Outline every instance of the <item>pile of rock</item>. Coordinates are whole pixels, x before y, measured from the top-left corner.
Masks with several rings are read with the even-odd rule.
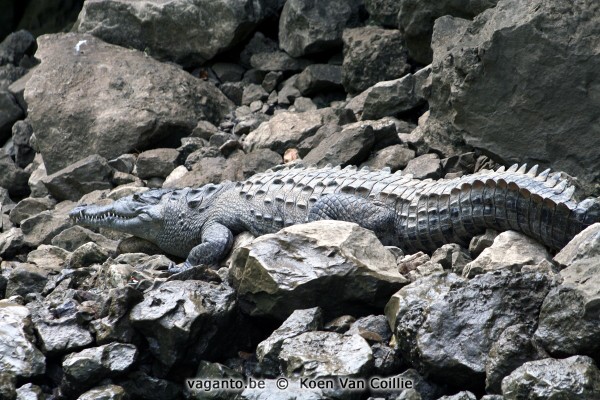
[[[468,249],[450,243],[429,254],[404,254],[401,249],[383,246],[373,233],[350,223],[326,221],[291,227],[264,237],[237,236],[234,253],[217,270],[198,268],[183,280],[169,278],[165,270],[173,261],[148,244],[122,234],[73,226],[66,214],[78,203],[104,203],[152,188],[177,188],[244,179],[278,165],[299,160],[307,164],[356,165],[403,170],[421,179],[453,178],[510,161],[533,161],[562,169],[579,178],[582,193],[598,193],[599,106],[600,51],[593,38],[600,36],[599,6],[592,0],[479,1],[345,0],[161,1],[87,0],[71,32],[34,37],[27,30],[11,33],[0,46],[0,287],[0,398],[130,398],[151,399],[206,398],[206,393],[186,390],[184,377],[265,379],[266,389],[212,392],[212,398],[322,398],[451,399],[600,398],[600,319],[598,315],[600,226],[591,226],[554,257],[537,242],[515,232],[493,232],[474,238]],[[368,379],[373,376],[412,381],[413,387],[349,391],[339,387],[304,389],[299,383],[302,378]],[[289,391],[278,390],[278,378],[288,378]]]

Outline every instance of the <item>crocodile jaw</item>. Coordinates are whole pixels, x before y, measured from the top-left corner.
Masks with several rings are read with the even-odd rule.
[[[127,233],[153,241],[157,233],[162,227],[162,219],[157,214],[155,207],[143,206],[138,208],[129,206],[124,206],[124,202],[118,202],[105,206],[82,205],[77,207],[70,212],[69,216],[74,223],[85,226],[92,227],[102,227]]]

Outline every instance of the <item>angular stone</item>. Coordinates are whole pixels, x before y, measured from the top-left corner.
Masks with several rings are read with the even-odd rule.
[[[347,332],[347,334],[357,334],[361,336],[366,340],[370,342],[381,342],[388,343],[392,336],[392,333],[386,318],[384,315],[370,315],[372,316],[362,317],[355,321]]]
[[[433,253],[431,259],[432,262],[441,264],[444,269],[449,269],[456,274],[461,275],[465,266],[472,260],[469,254],[457,244],[453,243],[454,244],[445,244]]]
[[[469,281],[452,274],[435,274],[412,283],[395,294],[386,307],[386,314],[398,340],[398,347],[403,357],[412,365],[428,372],[432,377],[454,382],[457,386],[472,390],[480,390],[484,387],[485,371],[489,351],[505,329],[516,324],[534,324],[537,320],[543,300],[555,284],[547,275],[538,273],[511,273],[504,270],[477,276]]]
[[[111,181],[113,170],[108,164],[106,159],[97,155],[90,155],[44,178],[42,181],[52,196],[58,200],[68,200],[77,201],[85,194],[89,193],[95,190],[109,189],[113,187]]]
[[[307,332],[284,340],[279,356],[283,371],[286,376],[298,375],[308,377],[360,376],[368,374],[372,366],[372,352],[367,342],[358,335],[343,335],[332,332]]]
[[[62,248],[70,252],[74,251],[82,245],[89,242],[93,242],[98,244],[102,247],[112,252],[116,251],[118,242],[107,238],[86,228],[76,225],[64,230],[57,235],[53,237],[51,241],[52,245]]]
[[[0,143],[3,143],[11,137],[12,128],[13,124],[23,116],[23,111],[12,94],[7,90],[0,90]]]
[[[322,317],[322,311],[318,306],[310,309],[296,310],[285,320],[281,326],[277,329],[266,339],[257,345],[256,352],[256,356],[259,361],[264,372],[277,375],[279,371],[279,363],[278,359],[284,340],[301,334],[309,331],[313,331],[321,329],[323,324]]]
[[[0,257],[8,258],[12,258],[17,254],[26,250],[27,246],[25,240],[22,230],[19,228],[12,228],[0,233]]]
[[[538,328],[535,333],[536,338],[551,355],[561,356],[582,354],[597,357],[600,353],[600,316],[597,311],[600,298],[600,224],[594,224],[576,236],[555,258],[558,263],[567,267],[560,272],[562,284],[551,291],[546,298],[542,306]]]
[[[15,268],[11,271],[7,282],[6,291],[6,297],[8,298],[16,295],[25,297],[29,294],[38,293],[42,292],[48,280],[48,271],[32,264],[24,263],[16,263]]]
[[[221,82],[236,82],[241,80],[245,69],[241,66],[237,64],[223,62],[219,62],[212,65],[212,69],[215,73]]]
[[[279,39],[280,47],[293,57],[298,57],[341,47],[342,43],[342,33],[345,27],[358,23],[358,12],[362,1],[356,0],[335,0],[324,2],[316,2],[304,0],[287,0],[281,14],[279,24]]]
[[[415,158],[409,161],[403,171],[406,174],[412,174],[415,179],[425,179],[429,178],[436,179],[440,178],[441,172],[441,166],[439,156],[434,153],[428,153]]]
[[[398,288],[406,284],[407,279],[397,272],[395,257],[384,247],[373,233],[352,223],[337,221],[319,221],[285,228],[278,233],[262,236],[236,250],[230,272],[233,284],[236,289],[244,311],[251,315],[269,316],[282,320],[286,318],[296,309],[320,306],[328,316],[383,306],[382,300],[386,299]]]
[[[140,52],[105,43],[91,35],[70,33],[66,34],[48,35],[38,38],[39,46],[36,56],[42,60],[26,86],[25,97],[29,106],[29,120],[34,129],[39,149],[43,156],[48,173],[53,173],[89,155],[96,154],[111,159],[127,152],[143,150],[169,140],[176,146],[180,137],[188,136],[199,120],[208,120],[217,124],[232,108],[232,103],[212,84],[196,78],[174,65],[158,62]],[[109,3],[109,1],[94,1],[87,4]]]
[[[11,211],[10,214],[10,221],[16,225],[19,225],[22,221],[32,216],[51,209],[56,205],[56,201],[50,198],[30,198],[32,197],[21,200]]]
[[[262,86],[258,84],[250,84],[245,86],[243,92],[241,105],[249,105],[255,101],[264,101],[268,98],[268,94]]]
[[[575,356],[564,359],[554,359],[550,358],[529,362],[520,367],[502,381],[502,394],[505,400],[536,399],[564,399],[568,400],[585,399],[595,399],[600,397],[600,372],[591,358],[584,356]]]
[[[27,258],[27,263],[32,263],[45,270],[58,273],[67,265],[67,260],[70,254],[69,252],[59,247],[48,245],[40,245],[38,248],[28,253]]]
[[[114,343],[86,349],[76,353],[71,353],[64,358],[62,365],[65,375],[64,379],[71,385],[79,389],[88,388],[105,378],[113,376],[118,376],[129,370],[138,358],[138,350],[134,345],[130,344]]]
[[[374,26],[346,29],[343,34],[344,50],[344,57],[342,67],[342,80],[345,90],[350,93],[360,93],[379,82],[393,80],[401,77],[410,71],[410,66],[407,61],[407,53],[401,33],[397,30],[384,29]]]
[[[318,129],[323,125],[323,116],[317,112],[308,112],[299,114],[287,112],[283,112],[276,115],[268,121],[263,123],[255,130],[249,133],[243,143],[248,152],[260,148],[268,148],[282,155],[289,147],[296,147],[303,140],[315,134]]]
[[[536,240],[515,231],[507,231],[499,234],[494,240],[493,244],[485,249],[477,258],[469,263],[464,267],[463,276],[471,278],[478,274],[495,271],[495,270],[506,269],[515,272],[519,271],[526,265],[533,266],[538,264],[544,260],[550,261],[552,258],[545,247]]]
[[[486,365],[486,392],[491,393],[501,393],[501,385],[503,378],[522,365],[527,362],[543,358],[545,357],[539,350],[533,340],[533,326],[524,324],[518,324],[509,327],[501,334],[499,338],[491,347]]]
[[[0,155],[0,187],[7,189],[11,196],[22,197],[28,194],[29,190],[28,184],[29,174],[17,166],[10,157],[9,155],[2,152]]]
[[[0,331],[0,371],[11,374],[19,378],[29,378],[44,374],[46,367],[44,355],[32,344],[35,340],[32,327],[29,310],[25,307],[11,302],[7,300],[0,300],[0,324],[2,328]]]
[[[433,37],[434,60],[432,64],[432,93],[428,101],[434,119],[443,120],[444,129],[457,129],[467,145],[481,149],[506,163],[529,163],[564,171],[578,177],[583,184],[598,184],[598,176],[593,171],[600,170],[600,160],[595,149],[600,146],[600,126],[594,116],[600,104],[600,97],[589,93],[598,93],[598,87],[588,87],[588,83],[600,79],[598,60],[600,50],[590,38],[600,35],[600,18],[595,0],[576,2],[536,0],[525,2],[518,0],[500,0],[496,6],[481,13],[472,21],[444,16],[436,20]],[[495,68],[499,59],[510,59],[509,68]],[[476,4],[488,8],[496,2],[485,0]],[[489,103],[491,93],[496,102]],[[534,118],[530,110],[536,110]]]
[[[498,0],[453,1],[443,0],[401,0],[395,3],[393,10],[397,10],[396,14],[398,18],[398,27],[403,31],[411,57],[422,64],[430,63],[432,56],[431,41],[434,22],[437,18],[446,15],[450,15],[466,19],[470,19],[487,9],[495,6]]]
[[[33,129],[29,123],[25,121],[17,121],[12,127],[12,138],[14,149],[15,164],[20,168],[24,168],[34,160],[35,152],[31,146],[30,140],[33,133]]]
[[[44,211],[22,221],[21,225],[21,229],[24,236],[25,244],[31,247],[36,247],[42,244],[49,244],[54,237],[61,232],[72,225],[67,213],[73,208],[75,204],[71,202],[67,201],[58,204],[54,210],[50,211]]]
[[[245,38],[262,19],[272,14],[280,7],[279,2],[266,0],[229,2],[221,0],[217,1],[206,0],[198,1],[187,0],[174,2],[166,2],[159,0],[153,0],[138,4],[125,0],[95,0],[86,2],[73,29],[81,33],[88,32],[110,43],[147,52],[153,57],[164,60],[170,60],[188,66],[195,66],[213,58],[217,54],[235,45]]]
[[[298,76],[295,85],[303,96],[309,96],[321,92],[332,90],[337,90],[342,89],[342,69],[340,66],[328,64],[312,64],[305,68]]]
[[[388,28],[397,28],[398,24],[398,15],[401,2],[394,0],[364,0],[365,7],[369,14],[369,20],[373,22],[375,25]]]
[[[306,163],[321,166],[328,164],[345,166],[348,165],[357,165],[364,161],[370,153],[375,141],[372,126],[358,122],[344,126],[342,130],[325,138],[312,150],[303,159]]]
[[[473,237],[470,243],[469,247],[469,251],[474,259],[479,256],[485,249],[491,247],[495,239],[500,233],[496,231],[491,229],[486,229],[486,231],[484,234]]]
[[[367,166],[374,170],[381,169],[386,167],[390,168],[392,172],[405,168],[409,161],[415,158],[415,151],[408,148],[402,145],[393,145],[380,150],[371,158],[361,165],[363,166]]]
[[[214,354],[219,354],[219,350],[227,347],[228,343],[224,338],[226,332],[231,329],[233,311],[236,304],[235,293],[231,287],[193,280],[187,281],[171,281],[163,283],[160,287],[146,292],[143,301],[132,308],[129,318],[134,327],[148,340],[150,353],[169,368],[180,360],[199,360]]]
[[[101,264],[108,259],[109,253],[97,244],[93,242],[89,242],[78,247],[70,256],[68,262],[69,267],[75,269],[87,267],[96,264]]]
[[[289,72],[300,71],[312,63],[308,60],[303,58],[294,58],[282,51],[273,51],[271,52],[260,52],[252,55],[250,61],[252,67],[260,71],[267,71],[269,72],[274,71]]]
[[[139,154],[136,163],[137,176],[143,179],[148,179],[154,177],[166,178],[177,165],[177,161],[180,155],[179,150],[168,148],[161,148],[146,151]]]

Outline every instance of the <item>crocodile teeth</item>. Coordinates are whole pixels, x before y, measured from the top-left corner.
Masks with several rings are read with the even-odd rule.
[[[498,168],[496,172],[505,172],[506,170],[505,166],[502,166]]]
[[[516,172],[518,168],[518,164],[514,164],[506,171],[509,172]]]
[[[517,173],[525,174],[526,172],[527,165],[526,163],[522,165],[517,171]]]

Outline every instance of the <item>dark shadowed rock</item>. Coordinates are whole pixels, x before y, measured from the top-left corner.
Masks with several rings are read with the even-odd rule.
[[[295,85],[303,96],[309,96],[319,92],[341,89],[342,77],[342,69],[340,66],[328,64],[313,64],[305,68],[298,76]]]
[[[39,341],[40,348],[46,355],[53,356],[57,356],[66,354],[80,350],[92,344],[94,340],[90,331],[83,326],[84,317],[77,311],[67,313],[63,315],[56,311],[56,308],[51,308],[40,302],[36,301],[28,304],[28,308],[32,311],[32,318]],[[77,303],[72,300],[69,300],[71,306],[76,307]],[[63,303],[61,307],[67,308]]]
[[[325,2],[306,0],[287,0],[280,16],[279,27],[279,37],[280,47],[293,57],[297,57],[320,52],[342,46],[342,33],[345,28],[358,22],[358,13],[362,0],[334,0]]]
[[[489,393],[501,393],[501,387],[502,379],[526,362],[544,358],[544,354],[536,346],[533,340],[533,325],[518,324],[509,327],[501,334],[499,338],[491,347],[486,365],[486,391]]]
[[[600,397],[600,372],[591,358],[584,356],[575,356],[560,360],[550,358],[529,362],[520,367],[502,381],[502,393],[505,400],[513,400],[530,399],[534,400],[551,399],[580,400],[578,399],[592,400]]]
[[[431,40],[434,22],[437,18],[446,15],[450,15],[463,18],[471,18],[488,8],[494,7],[498,0],[478,0],[472,1],[456,0],[399,0],[386,8],[391,10],[397,10],[398,26],[405,36],[407,44],[411,57],[422,64],[426,64],[431,62],[432,53],[431,46]],[[388,4],[388,1],[384,1],[383,4]]]
[[[196,360],[213,354],[217,354],[229,344],[224,341],[225,333],[231,329],[232,315],[236,303],[234,291],[227,286],[191,280],[189,281],[174,281],[166,282],[159,287],[146,293],[143,301],[132,308],[130,315],[130,319],[133,325],[148,340],[151,353],[166,366],[170,367],[178,361],[186,359]]]
[[[472,259],[466,250],[462,248],[458,244],[453,243],[449,244],[446,244],[439,248],[432,254],[431,259],[432,262],[441,264],[444,269],[449,269],[456,274],[461,275],[464,268]]]
[[[359,93],[381,81],[397,79],[409,72],[410,67],[407,61],[407,54],[401,33],[397,30],[387,30],[372,26],[344,30],[343,34],[344,48],[344,56],[342,70],[342,80],[345,90],[350,93]]]
[[[13,144],[15,148],[14,153],[15,164],[20,168],[24,168],[34,160],[35,152],[31,146],[30,140],[33,133],[33,129],[27,121],[17,121],[12,127],[12,136]]]
[[[460,387],[480,390],[484,385],[486,365],[490,349],[507,327],[520,323],[532,324],[536,322],[543,299],[554,284],[546,275],[538,273],[511,273],[503,271],[481,275],[467,282],[453,274],[435,274],[412,283],[395,294],[386,307],[386,314],[395,332],[401,354],[406,360],[426,373]]]
[[[262,19],[273,14],[280,6],[280,1],[267,0],[230,2],[222,0],[215,1],[211,0],[166,2],[161,0],[153,0],[140,3],[132,3],[126,0],[92,0],[85,3],[73,30],[90,33],[107,42],[147,52],[155,58],[174,61],[187,66],[193,66],[204,62],[243,40]]]
[[[0,156],[0,187],[7,189],[12,196],[19,197],[26,195],[29,192],[28,181],[30,174],[17,166],[9,156],[3,152]]]
[[[566,267],[559,273],[563,279],[562,284],[551,291],[544,301],[540,314],[539,326],[535,334],[536,339],[552,354],[558,356],[585,354],[600,360],[600,316],[598,312],[598,306],[600,299],[600,224],[594,224],[579,234],[560,252],[556,255],[555,261]]]
[[[68,166],[44,178],[42,181],[52,196],[58,200],[68,200],[77,201],[85,194],[98,190],[109,189],[113,187],[111,180],[113,174],[113,170],[108,164],[106,159],[97,155],[92,155]]]
[[[467,144],[481,149],[506,163],[527,162],[561,170],[576,176],[584,183],[598,183],[598,174],[594,172],[600,169],[600,161],[595,150],[600,146],[600,127],[595,117],[600,101],[596,88],[589,87],[589,82],[600,79],[599,57],[600,51],[592,37],[600,35],[600,16],[596,0],[587,0],[575,3],[563,0],[550,1],[540,0],[525,2],[517,0],[500,0],[497,6],[481,13],[472,22],[447,16],[436,19],[434,33],[433,90],[429,102],[433,119],[442,121],[443,129],[458,129]],[[511,60],[503,68],[499,67],[498,60]],[[489,102],[490,97],[497,101]]]
[[[157,378],[149,375],[141,371],[136,371],[128,374],[128,380],[121,382],[120,385],[124,387],[129,395],[149,400],[177,400],[182,398],[182,389],[181,385],[169,380]]]
[[[443,392],[443,388],[425,379],[419,372],[411,368],[399,374],[383,378],[387,381],[392,383],[389,388],[383,389],[372,390],[372,395],[379,397],[383,397],[387,399],[418,400],[436,400]],[[412,382],[412,388],[401,388],[399,383],[408,382],[408,381]]]
[[[43,156],[48,173],[52,173],[88,155],[95,154],[111,159],[129,151],[142,150],[163,140],[172,140],[176,146],[181,137],[188,136],[199,120],[205,119],[217,124],[231,109],[233,104],[212,84],[196,78],[176,66],[158,62],[140,52],[107,44],[90,35],[69,33],[39,37],[39,48],[36,54],[42,61],[27,84],[25,96],[29,106],[29,120],[34,129],[39,149]]]
[[[0,90],[0,143],[4,143],[7,139],[11,137],[12,127],[15,122],[23,117],[23,111],[12,94],[6,90]]]
[[[286,318],[296,309],[320,306],[328,316],[370,307],[381,307],[394,290],[404,285],[407,281],[397,270],[395,258],[380,242],[372,232],[351,223],[338,221],[319,221],[312,223],[287,227],[278,233],[262,236],[236,250],[230,274],[244,310],[249,314],[274,317],[282,320]]]
[[[378,26],[389,28],[396,28],[398,25],[398,14],[400,7],[400,2],[396,0],[364,0],[365,7],[369,14],[369,20]]]
[[[282,51],[275,50],[270,52],[262,52],[253,54],[250,60],[250,65],[260,71],[300,71],[310,64],[309,60],[301,58],[294,58]]]
[[[25,56],[32,56],[35,51],[36,45],[35,37],[29,32],[25,30],[19,30],[8,35],[0,44],[0,65],[10,64],[19,65]]]

